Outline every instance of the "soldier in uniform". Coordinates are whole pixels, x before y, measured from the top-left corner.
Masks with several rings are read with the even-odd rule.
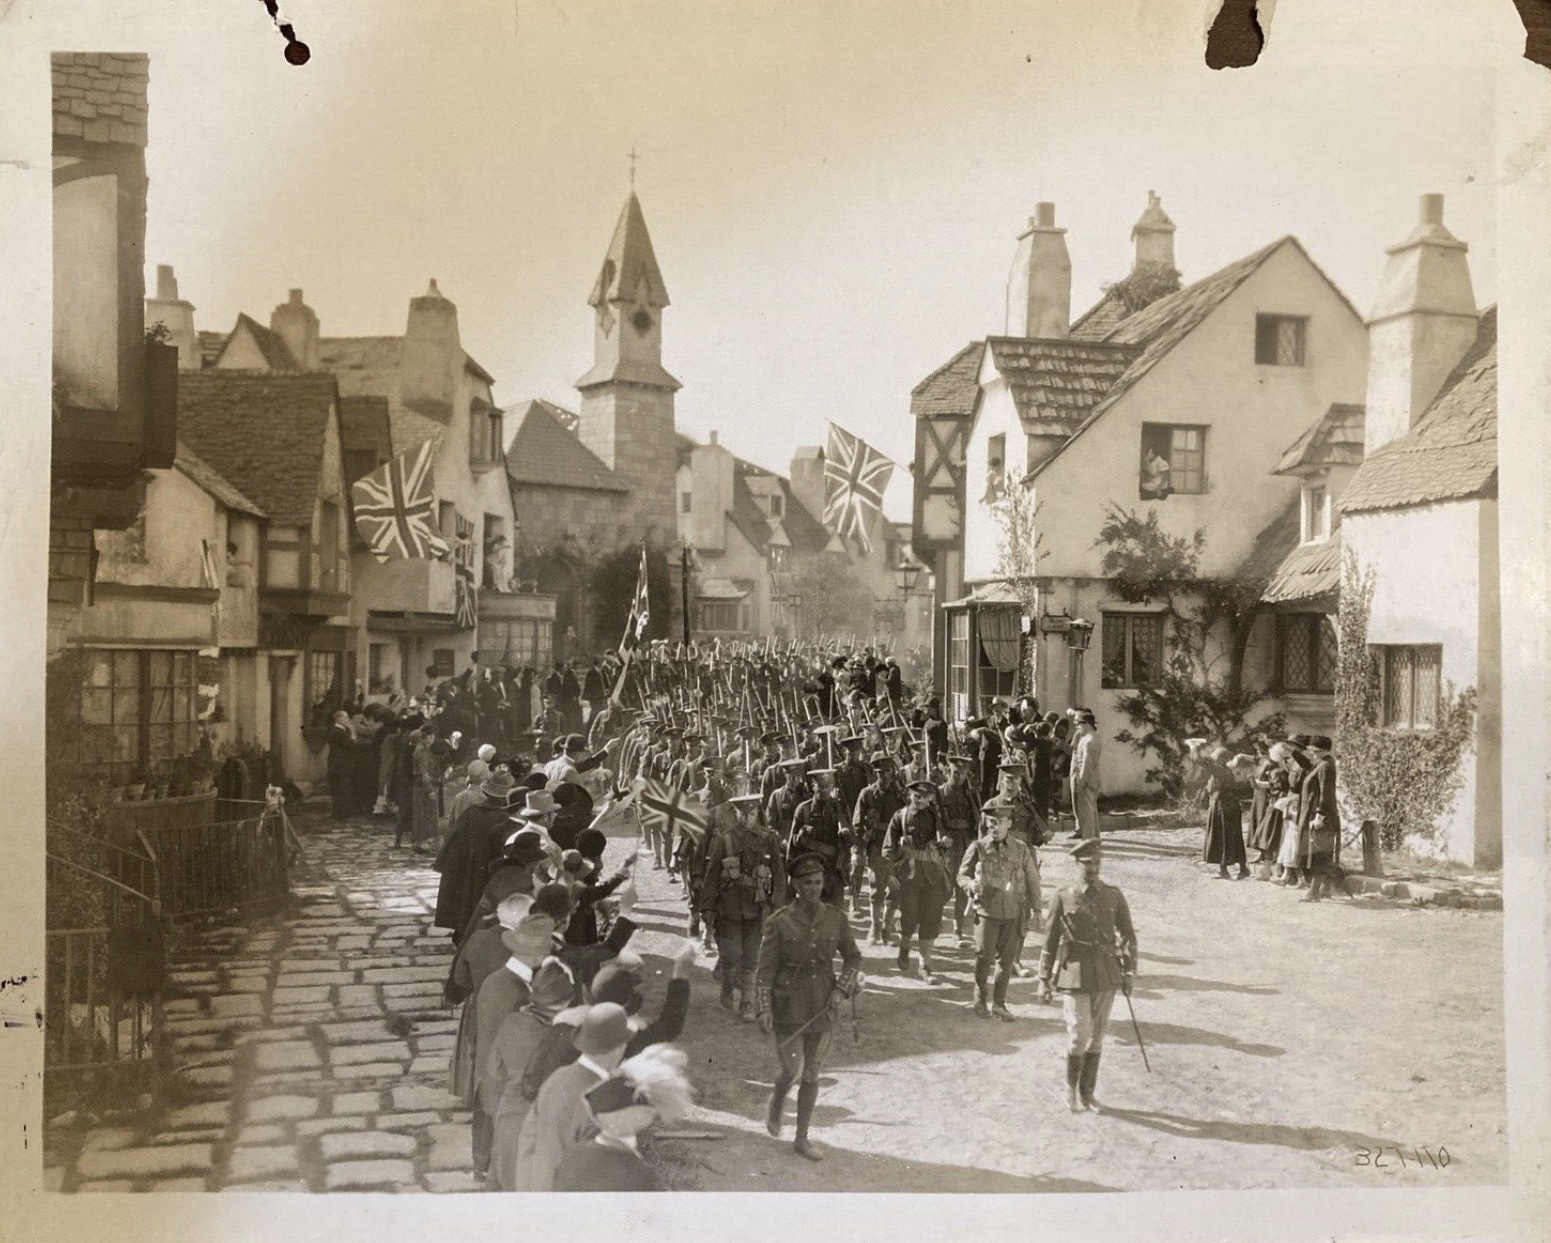
[[[819,1078],[831,1038],[830,1006],[837,997],[853,997],[860,984],[858,970],[861,958],[845,914],[822,901],[826,864],[817,855],[806,855],[793,860],[790,870],[796,899],[765,921],[757,967],[758,1014],[761,1031],[775,1035],[780,1066],[767,1114],[767,1131],[779,1137],[785,1100],[794,1082],[798,1084],[795,1152],[810,1160],[822,1160],[822,1155],[809,1141],[808,1132],[818,1093]],[[833,964],[838,951],[842,972],[837,978]]]
[[[978,835],[981,805],[970,779],[972,761],[969,756],[954,755],[947,758],[948,775],[938,794],[938,802],[952,840],[947,861],[951,867],[957,867]],[[971,898],[967,891],[958,886],[954,896],[954,911],[955,933],[960,946],[972,944],[969,932]]]
[[[855,828],[853,819],[858,798],[863,790],[872,780],[871,771],[861,758],[860,749],[864,740],[861,735],[851,735],[841,739],[840,744],[844,752],[843,758],[836,768],[836,791],[840,802],[842,815],[849,828]]]
[[[1007,761],[1000,765],[996,797],[1007,802],[1012,808],[1012,835],[1032,848],[1044,844],[1048,839],[1048,828],[1036,809],[1026,785],[1027,765],[1019,761]]]
[[[754,757],[750,766],[750,776],[763,800],[767,800],[774,787],[767,787],[764,783],[765,775],[770,771],[777,768],[781,760],[781,735],[776,732],[767,732],[758,738],[763,750],[761,754]]]
[[[766,825],[774,831],[784,847],[790,836],[793,818],[798,806],[807,799],[808,795],[805,784],[806,761],[800,758],[782,761],[777,770],[784,776],[784,783],[767,797],[764,806]]]
[[[1005,1003],[1010,974],[1028,922],[1039,928],[1041,900],[1040,875],[1030,847],[1010,835],[1012,808],[1004,799],[994,798],[982,806],[982,835],[965,851],[958,873],[959,890],[973,899],[976,914],[975,1013],[983,1018],[993,1015],[1004,1021],[1014,1021]],[[993,962],[996,968],[990,1009],[987,1005],[987,986]]]
[[[892,934],[891,924],[898,905],[891,887],[892,866],[883,855],[884,832],[895,814],[907,801],[896,777],[892,759],[880,751],[872,756],[871,765],[877,778],[859,794],[852,820],[854,837],[852,871],[853,896],[859,896],[864,872],[869,875],[872,918],[868,944],[888,944]]]
[[[937,981],[932,968],[934,943],[941,926],[943,909],[953,890],[953,882],[943,860],[943,851],[953,845],[947,825],[935,802],[936,788],[924,779],[908,784],[908,805],[894,813],[885,832],[883,854],[892,865],[898,889],[901,920],[898,968],[903,973],[911,968],[909,949],[912,935],[919,931],[922,979],[928,984]]]
[[[824,901],[843,909],[846,868],[846,850],[850,837],[836,794],[833,769],[812,770],[813,795],[798,806],[793,815],[791,832],[787,847],[788,858],[794,860],[801,855],[811,853],[820,856],[826,864],[826,877],[823,895]]]
[[[765,917],[785,905],[787,881],[780,846],[774,833],[758,821],[759,801],[757,793],[734,797],[716,809],[719,817],[730,808],[735,814],[731,826],[715,834],[709,849],[704,880],[698,900],[708,928],[714,926],[719,955],[720,1003],[724,1008],[733,1009],[735,988],[741,990],[741,1018],[753,1022],[757,1016],[754,978]]]
[[[1097,1108],[1094,1096],[1103,1038],[1117,988],[1130,995],[1137,957],[1137,942],[1127,902],[1120,890],[1099,880],[1101,848],[1097,839],[1084,839],[1069,850],[1083,870],[1080,883],[1060,890],[1053,901],[1040,961],[1039,984],[1040,1000],[1050,1000],[1052,985],[1061,992],[1068,1035],[1067,1074],[1069,1106],[1073,1112]]]

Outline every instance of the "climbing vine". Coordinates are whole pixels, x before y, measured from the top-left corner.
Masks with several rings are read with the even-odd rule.
[[[1409,836],[1418,837],[1441,849],[1447,844],[1444,823],[1464,783],[1460,761],[1473,738],[1476,698],[1474,687],[1457,692],[1447,683],[1440,692],[1436,727],[1426,730],[1393,730],[1380,727],[1380,668],[1367,642],[1374,583],[1372,570],[1361,574],[1350,552],[1345,561],[1339,611],[1339,652],[1335,683],[1336,719],[1335,743],[1342,794],[1360,820],[1374,819],[1379,826],[1382,846],[1395,850]]]
[[[996,572],[1017,594],[1024,617],[1034,618],[1038,611],[1038,566],[1046,555],[1038,526],[1039,506],[1035,490],[1027,485],[1023,477],[1008,480],[1005,486],[988,504],[997,529]],[[1036,644],[1024,642],[1020,663],[1019,690],[1027,690],[1035,685]]]
[[[1103,287],[1105,292],[1117,296],[1129,314],[1134,314],[1161,298],[1177,292],[1181,287],[1181,274],[1171,266],[1159,263],[1138,263],[1127,276]]]

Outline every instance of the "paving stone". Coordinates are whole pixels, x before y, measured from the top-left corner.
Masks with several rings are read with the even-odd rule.
[[[330,988],[326,986],[310,986],[306,987],[276,987],[271,994],[271,1002],[277,1011],[284,1007],[326,1005],[330,1000]]]
[[[261,1072],[303,1070],[321,1067],[321,1060],[317,1051],[310,1043],[302,1041],[283,1041],[255,1045],[255,1066]]]
[[[410,1055],[407,1043],[403,1041],[332,1046],[329,1050],[329,1062],[335,1066],[402,1059]]]
[[[226,986],[229,992],[236,994],[262,994],[268,987],[267,977],[241,977],[232,979]]]
[[[305,1120],[296,1124],[297,1136],[316,1136],[332,1132],[365,1130],[367,1125],[364,1117],[356,1116]]]
[[[331,1073],[337,1081],[354,1084],[374,1080],[401,1080],[405,1073],[404,1063],[400,1062],[379,1062],[365,1064],[338,1066],[334,1067]]]
[[[356,952],[366,950],[370,944],[371,936],[349,936],[338,938],[334,947],[341,952]]]
[[[146,1142],[151,1146],[161,1146],[182,1144],[215,1143],[221,1142],[226,1134],[225,1126],[161,1132],[154,1135]]]
[[[445,966],[433,967],[366,967],[360,973],[362,983],[402,984],[431,983],[441,984],[446,974]]]
[[[236,1144],[243,1146],[256,1146],[274,1143],[284,1139],[286,1135],[286,1128],[272,1123],[263,1123],[245,1126],[237,1133]]]
[[[219,1017],[230,1017],[256,1015],[261,1012],[261,1000],[250,994],[228,994],[211,997],[212,1013]]]
[[[172,1192],[179,1193],[202,1192],[206,1191],[206,1180],[201,1178],[179,1178],[168,1180],[158,1181],[152,1184],[150,1190],[158,1192]]]
[[[196,1053],[224,1049],[231,1043],[230,1038],[224,1033],[212,1033],[212,1034],[188,1036],[175,1036],[170,1039],[175,1053]]]
[[[456,1034],[433,1034],[431,1035],[417,1035],[410,1041],[413,1051],[417,1054],[423,1054],[435,1052],[450,1052],[456,1044]]]
[[[443,992],[444,980],[440,977],[435,981],[407,984],[383,984],[382,989],[385,998],[396,1000],[401,999],[425,999],[440,998]]]
[[[350,1161],[330,1166],[327,1171],[326,1185],[329,1190],[354,1189],[364,1189],[382,1186],[406,1187],[414,1183],[414,1171],[412,1163],[406,1160],[379,1160],[375,1161]]]
[[[381,1018],[370,1020],[321,1024],[320,1029],[324,1038],[330,1045],[346,1043],[357,1043],[381,1041],[390,1034]]]
[[[321,987],[326,988],[341,985],[351,985],[356,983],[354,971],[322,971],[290,972],[282,971],[277,980],[277,985],[286,989],[308,987]]]
[[[474,1177],[472,1173],[467,1171],[461,1172],[434,1171],[425,1175],[424,1182],[426,1190],[437,1193],[454,1193],[479,1192],[485,1189],[484,1183]]]
[[[437,1110],[446,1108],[456,1103],[456,1099],[443,1087],[438,1087],[415,1085],[407,1085],[391,1089],[392,1102],[395,1110]]]
[[[209,1034],[227,1032],[236,1032],[259,1028],[262,1024],[262,1018],[257,1015],[247,1015],[222,1018],[205,1018],[175,1021],[168,1019],[167,1026],[169,1033],[176,1036]]]
[[[236,1042],[238,1046],[284,1041],[305,1041],[307,1037],[307,1028],[291,1025],[267,1028],[257,1031],[245,1032],[238,1036]]]
[[[426,1159],[426,1169],[433,1171],[469,1171],[472,1164],[471,1137],[468,1128],[461,1128],[462,1134],[458,1141],[444,1140],[434,1143]]]
[[[298,1170],[298,1159],[294,1147],[256,1147],[240,1146],[232,1151],[228,1169],[228,1180],[234,1182],[246,1182],[296,1174]]]
[[[195,998],[178,998],[164,1002],[163,1010],[165,1015],[172,1016],[197,1014],[201,1012],[201,1006]]]
[[[337,991],[337,1003],[342,1006],[371,1007],[379,1004],[378,986],[370,985],[348,984],[340,987]]]
[[[82,1179],[147,1178],[189,1173],[205,1173],[212,1167],[212,1149],[210,1144],[196,1144],[126,1149],[83,1153],[77,1160],[77,1170]]]
[[[261,1122],[313,1118],[319,1111],[319,1099],[297,1095],[279,1095],[255,1099],[250,1102],[247,1113],[248,1122]]]
[[[379,1114],[376,1118],[375,1125],[378,1130],[418,1129],[442,1122],[442,1114],[435,1112],[408,1112],[402,1113]]]
[[[382,1100],[381,1093],[374,1091],[337,1093],[331,1100],[331,1113],[336,1116],[351,1114],[375,1114],[379,1112]]]
[[[311,1190],[305,1182],[299,1179],[279,1181],[281,1180],[254,1183],[244,1183],[237,1189],[243,1193],[268,1192],[289,1193],[293,1194],[306,1193]]]
[[[413,1155],[416,1145],[415,1139],[406,1135],[373,1131],[347,1132],[323,1134],[320,1140],[320,1148],[325,1160],[332,1162],[343,1159],[399,1157]]]
[[[110,1127],[94,1129],[88,1132],[83,1144],[83,1151],[87,1152],[119,1150],[131,1146],[136,1142],[139,1132],[133,1128]]]
[[[200,1089],[211,1090],[230,1087],[234,1077],[233,1069],[227,1065],[203,1065],[185,1067],[176,1072],[177,1078],[188,1086]]]
[[[98,1192],[115,1193],[133,1192],[135,1184],[130,1180],[100,1180],[80,1184],[77,1189],[79,1192],[92,1193]]]
[[[428,1075],[447,1070],[449,1058],[445,1053],[418,1056],[410,1062],[408,1074],[413,1075]]]

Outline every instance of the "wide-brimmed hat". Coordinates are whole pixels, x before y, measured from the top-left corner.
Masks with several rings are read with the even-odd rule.
[[[522,918],[514,927],[503,930],[501,937],[504,946],[514,958],[534,966],[543,959],[551,947],[556,924],[550,916],[530,913]]]
[[[997,817],[1005,816],[1010,818],[1014,810],[1014,804],[1009,800],[997,796],[985,802],[981,808],[982,814]]]
[[[756,792],[731,797],[726,801],[732,804],[742,805],[751,804],[759,804],[762,800],[761,795]]]
[[[536,818],[558,812],[562,807],[547,789],[532,789],[527,794],[524,806],[518,814],[521,818]]]
[[[777,766],[784,769],[792,770],[805,769],[809,761],[801,757],[781,761]]]
[[[489,774],[481,784],[481,790],[484,795],[493,801],[503,802],[516,784],[509,772],[501,771],[494,771]]]
[[[614,1002],[602,1002],[590,1006],[582,1018],[574,1040],[575,1047],[584,1055],[595,1056],[623,1048],[629,1041],[631,1034],[627,1013],[624,1007]]]
[[[505,839],[500,856],[501,862],[521,864],[535,863],[546,857],[542,835],[532,829],[524,828],[516,831]]]
[[[529,987],[530,991],[529,1008],[537,1013],[551,1017],[566,1007],[574,996],[575,983],[572,971],[561,959],[551,956],[545,958],[535,971]]]
[[[587,745],[585,736],[579,733],[567,734],[562,742],[565,753],[570,753],[584,751]]]
[[[588,990],[592,1001],[597,1004],[613,1003],[625,1008],[627,1015],[640,1008],[642,1001],[640,990],[642,981],[641,971],[632,962],[617,959],[604,964],[593,977]]]
[[[888,767],[893,767],[896,761],[890,756],[881,752],[876,752],[869,758],[869,763],[873,768]]]

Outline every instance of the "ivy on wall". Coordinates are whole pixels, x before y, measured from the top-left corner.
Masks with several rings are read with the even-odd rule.
[[[1394,850],[1409,836],[1418,837],[1441,849],[1447,845],[1445,821],[1463,785],[1462,758],[1473,739],[1476,699],[1475,687],[1456,692],[1452,684],[1445,684],[1440,694],[1436,727],[1428,730],[1390,730],[1379,725],[1381,691],[1378,662],[1367,643],[1375,576],[1371,570],[1361,574],[1351,553],[1346,554],[1338,618],[1339,652],[1335,683],[1336,728],[1334,739],[1342,794],[1359,819],[1377,821],[1383,848]]]

